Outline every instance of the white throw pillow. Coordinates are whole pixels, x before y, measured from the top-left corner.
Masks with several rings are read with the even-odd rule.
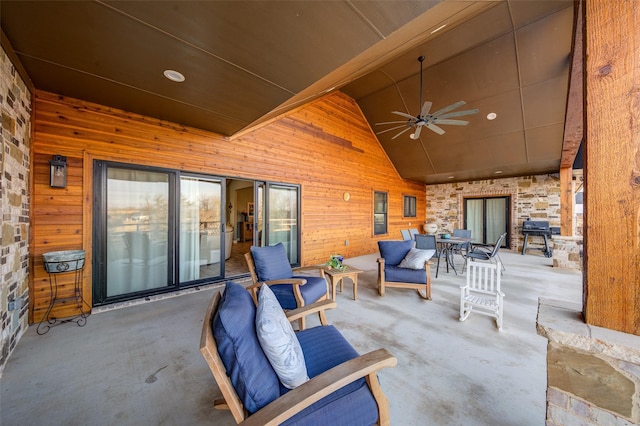
[[[398,267],[402,268],[413,269],[424,269],[425,262],[429,259],[435,254],[435,250],[431,249],[429,250],[412,248],[398,266]]]
[[[260,287],[255,324],[258,339],[264,352],[282,384],[289,389],[293,389],[309,379],[302,349],[293,329],[276,297],[268,285],[264,284]]]

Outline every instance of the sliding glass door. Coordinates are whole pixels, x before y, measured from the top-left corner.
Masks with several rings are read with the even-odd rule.
[[[223,225],[226,219],[222,207],[224,203],[224,179],[181,173],[177,171],[97,161],[94,165],[94,266],[93,270],[94,304],[98,305],[177,289],[181,287],[219,280],[224,276],[224,256],[232,244],[226,241]]]
[[[494,244],[504,232],[508,232],[510,221],[510,197],[507,196],[503,197],[494,197],[468,198],[464,199],[464,222],[465,228],[472,231],[473,242],[480,244]],[[504,241],[503,246],[508,246],[508,238]]]

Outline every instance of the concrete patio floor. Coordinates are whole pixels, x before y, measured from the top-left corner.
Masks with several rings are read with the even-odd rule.
[[[498,331],[492,318],[473,314],[464,322],[459,322],[459,285],[464,284],[465,276],[446,273],[442,264],[438,278],[433,280],[433,301],[421,300],[413,289],[387,289],[384,297],[377,296],[376,254],[349,259],[345,262],[364,271],[359,277],[358,300],[353,300],[351,282],[347,282],[344,292],[337,295],[338,308],[328,313],[329,322],[335,325],[361,354],[384,346],[398,358],[398,366],[380,371],[379,378],[390,405],[392,425],[544,425],[546,399],[546,339],[536,334],[536,314],[539,297],[580,302],[582,298],[582,275],[578,272],[551,268],[551,259],[535,254],[525,255],[504,251],[500,254],[506,267],[503,278],[505,321],[503,331]],[[129,304],[125,307],[104,309],[91,315],[83,328],[71,323],[55,327],[43,336],[36,335],[36,325],[30,327],[9,359],[0,380],[0,424],[4,426],[19,425],[235,425],[230,412],[213,410],[213,401],[221,395],[198,349],[203,316],[208,300],[222,286],[214,285],[154,301]],[[317,318],[310,318],[309,327],[317,324]]]

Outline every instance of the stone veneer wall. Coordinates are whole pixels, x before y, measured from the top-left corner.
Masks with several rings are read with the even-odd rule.
[[[577,425],[600,425],[623,426],[640,424],[640,337],[608,329],[586,324],[582,316],[582,307],[577,303],[540,299],[538,309],[537,328],[538,334],[549,339],[547,351],[547,411],[546,426]]]
[[[426,223],[433,222],[437,224],[439,231],[445,229],[450,232],[454,229],[464,228],[463,207],[463,198],[499,196],[511,196],[511,228],[509,232],[511,250],[520,251],[525,240],[520,230],[523,221],[527,219],[549,221],[551,226],[560,227],[560,181],[558,175],[537,175],[531,176],[474,181],[432,185],[427,185]],[[539,237],[530,237],[528,247],[534,248],[543,246]]]
[[[0,207],[2,215],[2,225],[0,235],[0,320],[1,324],[0,345],[0,376],[9,355],[28,326],[29,233],[30,197],[30,162],[31,94],[3,49],[0,48],[0,109],[2,124],[1,130],[0,177]],[[19,307],[9,311],[9,305],[13,300]]]

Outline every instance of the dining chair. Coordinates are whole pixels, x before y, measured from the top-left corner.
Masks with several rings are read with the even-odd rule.
[[[455,244],[451,248],[452,254],[459,254],[464,259],[466,255],[471,249],[471,241],[468,242]],[[453,238],[472,238],[472,231],[465,229],[453,229]],[[463,266],[463,272],[465,269]]]
[[[411,240],[412,238],[411,234],[410,234],[409,230],[401,230],[401,233],[403,240]]]
[[[499,251],[507,235],[505,231],[498,239],[493,247],[484,247],[476,246],[470,251],[466,254],[465,259],[465,268],[469,259],[474,260],[483,260],[488,261],[492,263],[500,263],[501,267],[501,273],[505,271],[506,269],[500,259],[499,255]]]

